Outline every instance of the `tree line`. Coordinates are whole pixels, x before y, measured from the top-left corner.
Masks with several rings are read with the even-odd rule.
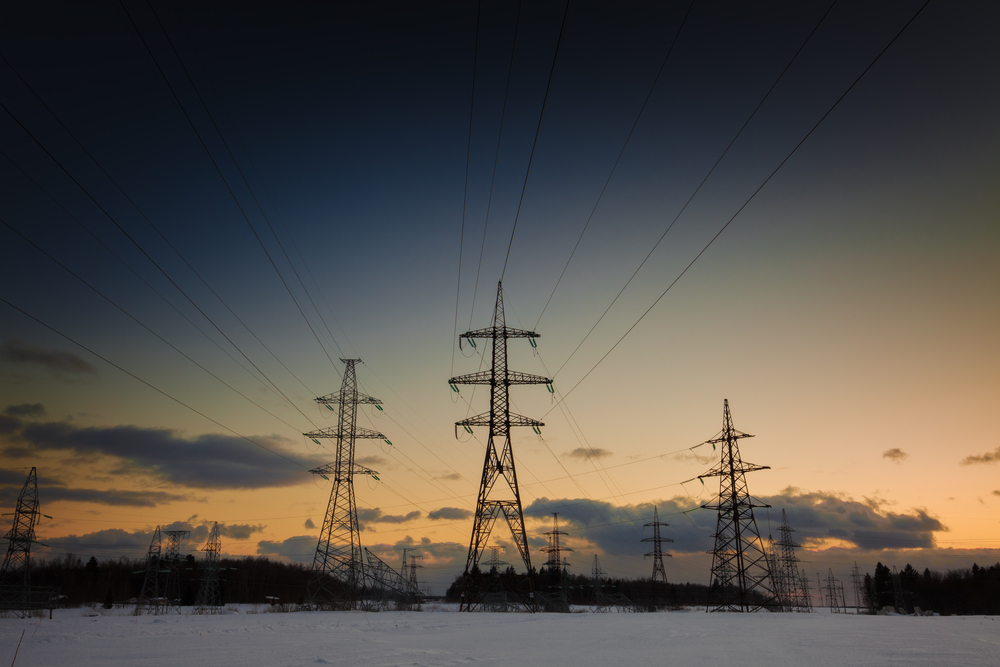
[[[863,584],[864,602],[871,614],[886,607],[897,608],[900,601],[906,613],[912,613],[917,606],[924,611],[932,611],[945,615],[991,615],[1000,614],[1000,563],[985,567],[981,567],[974,563],[970,569],[957,569],[938,572],[925,568],[922,574],[909,563],[895,578],[889,567],[879,562],[876,566],[874,576],[866,573]]]

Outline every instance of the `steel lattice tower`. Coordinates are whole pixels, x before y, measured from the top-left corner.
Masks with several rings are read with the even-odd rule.
[[[219,583],[221,544],[220,533],[217,521],[211,531],[205,546],[202,550],[205,554],[201,582],[196,600],[195,613],[202,614],[216,614],[222,605]]]
[[[831,569],[828,569],[828,577],[825,585],[822,589],[826,591],[827,597],[827,602],[830,609],[831,613],[847,613],[842,603],[843,597],[842,586],[834,576]]]
[[[562,556],[562,552],[570,552],[574,550],[560,545],[560,536],[569,534],[559,530],[558,523],[558,512],[553,512],[553,530],[545,533],[549,540],[549,546],[541,549],[542,552],[547,554],[546,566],[550,573],[557,573],[554,576],[558,578],[563,568],[569,565]]]
[[[339,404],[338,425],[304,434],[318,443],[320,438],[336,439],[336,462],[309,471],[328,479],[333,476],[333,485],[306,590],[305,603],[309,605],[332,604],[337,607],[354,608],[361,593],[366,588],[365,561],[362,550],[353,481],[354,474],[371,475],[377,479],[377,471],[354,464],[356,439],[385,439],[383,433],[357,426],[358,404],[382,404],[381,400],[358,392],[355,365],[361,359],[340,359],[346,366],[340,391],[314,399],[319,405]]]
[[[155,528],[147,554],[144,581],[140,595],[137,600],[134,612],[136,616],[146,613],[160,614],[162,610],[162,604],[160,584],[162,543],[160,525]]]
[[[777,550],[777,559],[772,562],[772,574],[778,572],[775,578],[776,584],[780,581],[780,585],[776,585],[776,592],[783,609],[787,611],[811,611],[811,605],[803,592],[798,574],[798,566],[799,560],[795,554],[795,549],[801,546],[794,542],[791,533],[796,531],[790,527],[787,518],[786,511],[782,509],[782,522],[779,528],[780,538],[776,544]]]
[[[181,560],[180,547],[180,541],[190,536],[190,531],[184,530],[162,531],[167,538],[167,543],[162,560],[166,575],[165,585],[163,594],[165,598],[165,613],[173,609],[180,613],[179,600],[181,596],[180,577]]]
[[[652,527],[654,531],[653,537],[641,539],[643,543],[649,542],[653,543],[653,551],[644,555],[647,558],[653,556],[653,569],[651,581],[654,585],[658,582],[662,582],[664,585],[668,583],[663,562],[662,542],[674,542],[669,538],[661,538],[660,526],[669,527],[669,524],[658,521],[658,509],[654,505],[654,518],[653,522],[645,524],[644,527]],[[672,553],[665,556],[671,557]]]
[[[760,610],[781,611],[773,591],[767,555],[756,524],[753,509],[770,505],[754,503],[749,494],[745,474],[770,468],[742,462],[738,445],[739,439],[753,437],[734,428],[728,403],[725,399],[723,429],[718,437],[708,441],[714,445],[721,445],[721,460],[718,466],[698,478],[718,476],[721,480],[718,505],[702,505],[706,509],[718,510],[708,607],[707,611],[751,612]]]
[[[0,602],[4,608],[25,610],[31,605],[30,554],[31,545],[35,540],[35,528],[40,516],[36,468],[32,466],[18,497],[12,527],[4,536],[8,541],[8,546],[0,574]]]
[[[806,570],[800,570],[799,578],[798,578],[803,597],[804,611],[812,612],[813,608],[811,594],[811,586],[809,577],[805,571]]]
[[[479,606],[478,594],[474,594],[469,586],[469,576],[478,569],[495,522],[502,516],[506,520],[529,578],[532,571],[510,435],[511,426],[530,426],[537,430],[544,423],[527,417],[510,413],[509,391],[510,385],[545,384],[551,389],[552,380],[545,377],[509,370],[507,364],[507,340],[513,338],[539,338],[536,332],[507,327],[505,323],[502,283],[498,283],[496,303],[491,327],[461,333],[460,339],[487,339],[492,341],[492,364],[490,370],[451,378],[448,383],[452,385],[466,384],[490,386],[490,411],[455,423],[458,427],[487,426],[489,430],[482,476],[478,494],[476,511],[465,570],[467,590],[459,609],[470,610]],[[533,611],[535,606],[528,578],[529,593],[524,601]]]
[[[851,577],[855,600],[856,614],[860,615],[864,606],[863,596],[862,592],[863,588],[863,578],[856,560],[852,569]]]

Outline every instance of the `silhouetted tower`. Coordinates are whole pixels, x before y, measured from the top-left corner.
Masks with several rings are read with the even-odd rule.
[[[536,332],[507,327],[505,323],[502,284],[498,283],[497,299],[491,326],[461,334],[460,340],[488,339],[492,341],[492,362],[490,370],[454,377],[448,381],[453,386],[461,384],[486,385],[490,386],[490,411],[455,423],[471,431],[472,426],[485,426],[489,428],[484,464],[467,561],[465,568],[466,584],[460,609],[469,610],[479,607],[479,596],[470,585],[469,575],[478,569],[495,522],[502,516],[509,527],[527,573],[531,573],[531,564],[510,436],[511,426],[530,426],[537,431],[544,423],[509,411],[509,389],[511,385],[546,384],[551,391],[552,380],[544,377],[509,370],[507,366],[507,340],[513,338],[539,338]],[[533,594],[529,578],[527,583],[529,590],[522,601],[534,610]]]
[[[823,588],[826,592],[826,597],[827,603],[830,608],[831,613],[846,613],[841,603],[843,595],[841,586],[834,576],[831,569],[829,568],[827,582]]]
[[[180,541],[190,536],[190,531],[184,530],[171,530],[162,532],[168,538],[161,564],[165,571],[164,602],[164,612],[173,610],[180,614],[179,604],[181,595],[180,575],[181,567]]]
[[[137,616],[146,613],[160,614],[163,610],[161,579],[163,573],[161,561],[162,542],[160,526],[157,526],[153,534],[147,554],[144,573],[145,573],[144,582],[133,613]]]
[[[748,612],[762,610],[781,611],[773,592],[767,555],[756,525],[753,508],[771,506],[764,504],[754,504],[749,494],[745,474],[770,468],[742,462],[737,440],[754,436],[736,430],[733,426],[728,400],[724,400],[724,426],[719,436],[707,442],[721,446],[721,461],[716,467],[698,478],[717,476],[721,479],[718,504],[702,508],[717,510],[718,514],[709,597],[708,611]]]
[[[303,434],[318,444],[320,438],[336,440],[336,461],[309,471],[329,480],[332,475],[333,484],[306,590],[305,601],[306,605],[332,605],[339,608],[354,608],[365,586],[365,560],[362,552],[353,481],[354,474],[370,475],[377,479],[377,471],[354,464],[356,439],[385,439],[383,433],[357,426],[358,404],[381,404],[381,400],[358,392],[355,365],[361,359],[340,359],[346,366],[340,391],[314,399],[318,404],[329,406],[339,404],[338,425]]]
[[[805,570],[801,570],[798,578],[800,587],[802,592],[802,596],[804,611],[812,612],[813,608],[811,594],[811,586],[809,578]]]
[[[864,606],[865,608],[863,597],[863,578],[859,567],[856,561],[852,569],[851,577],[855,600],[856,614],[862,614]]]
[[[573,549],[560,545],[560,537],[569,534],[558,529],[558,512],[553,512],[553,530],[544,534],[549,537],[549,546],[541,549],[542,552],[547,554],[548,558],[546,563],[546,567],[549,571],[551,576],[559,579],[560,571],[569,565],[562,556],[562,552],[571,552]]]
[[[18,497],[12,527],[4,537],[9,542],[0,573],[0,599],[6,608],[27,610],[31,603],[30,553],[31,545],[35,540],[35,527],[39,520],[40,516],[36,468],[32,466]]]
[[[418,568],[424,567],[418,563],[423,558],[419,555],[410,555],[409,565],[408,580],[414,589],[419,590],[419,587],[417,573]]]
[[[782,521],[779,527],[780,538],[776,544],[776,552],[777,558],[771,561],[772,570],[776,583],[776,592],[785,611],[794,611],[807,612],[811,610],[811,605],[808,599],[808,594],[803,592],[800,580],[798,566],[799,561],[794,550],[800,546],[793,541],[792,534],[795,530],[790,527],[785,510],[782,509]]]
[[[489,568],[489,572],[498,574],[502,572],[502,567],[509,564],[507,562],[501,559],[500,555],[505,552],[505,548],[501,545],[491,545],[487,548],[490,550],[490,557],[488,562]]]
[[[652,527],[654,533],[652,537],[641,539],[643,543],[653,543],[653,551],[644,555],[646,558],[653,557],[653,568],[651,582],[655,585],[658,581],[665,585],[668,583],[663,562],[663,556],[671,557],[672,554],[663,554],[661,546],[662,542],[672,542],[675,540],[661,537],[661,526],[665,527],[669,527],[668,523],[658,521],[658,509],[654,506],[654,521],[643,525],[645,527]]]
[[[216,614],[222,605],[219,584],[221,544],[220,533],[217,521],[213,526],[206,543],[202,550],[205,555],[202,570],[202,576],[196,601],[195,613],[204,614]]]

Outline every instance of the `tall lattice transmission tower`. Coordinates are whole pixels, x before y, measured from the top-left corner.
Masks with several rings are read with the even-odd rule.
[[[660,522],[658,518],[658,508],[654,506],[654,518],[652,522],[644,524],[644,528],[653,527],[653,536],[640,540],[644,543],[653,543],[653,551],[644,555],[646,558],[653,557],[653,568],[651,578],[652,583],[660,582],[665,585],[668,583],[665,571],[663,560],[664,555],[672,558],[672,554],[664,554],[661,546],[663,542],[674,542],[674,540],[669,538],[663,538],[661,535],[661,527],[669,527],[669,523]]]
[[[202,576],[196,601],[195,613],[204,614],[214,614],[218,612],[222,605],[219,583],[221,544],[220,531],[217,521],[213,526],[206,543],[202,550],[205,555],[202,571]]]
[[[863,578],[859,567],[856,560],[851,573],[851,578],[854,595],[856,612],[859,615],[865,613],[866,606],[864,602],[863,589]]]
[[[803,601],[804,611],[812,612],[813,610],[810,578],[804,569],[800,571],[798,578],[803,597]]]
[[[12,527],[4,536],[8,543],[7,549],[0,572],[0,609],[20,612],[24,616],[32,609],[51,607],[56,589],[31,587],[31,546],[35,541],[35,528],[41,516],[37,482],[37,469],[32,466],[17,500]]]
[[[306,589],[305,603],[310,606],[329,606],[334,608],[351,609],[356,607],[366,587],[365,560],[362,550],[353,481],[355,475],[369,475],[377,479],[377,471],[355,464],[355,444],[357,439],[385,439],[383,433],[357,426],[358,404],[380,405],[382,400],[358,392],[355,365],[361,359],[340,359],[346,366],[340,390],[313,400],[332,409],[332,405],[339,405],[337,425],[304,434],[318,444],[320,438],[336,440],[336,461],[309,471],[326,479],[334,478],[331,493]]]
[[[831,613],[846,613],[846,604],[843,585],[840,581],[835,578],[831,569],[828,570],[827,584],[821,588],[826,592],[826,599],[827,603],[830,608]]]
[[[165,572],[164,601],[164,612],[173,610],[180,614],[181,584],[180,586],[181,561],[180,546],[181,540],[190,536],[190,530],[170,530],[161,533],[167,537],[166,549],[162,556],[161,564]]]
[[[801,545],[796,544],[791,534],[796,531],[788,524],[786,511],[782,508],[782,521],[779,527],[779,540],[775,543],[776,549],[776,557],[771,563],[773,577],[775,581],[775,592],[784,611],[793,611],[806,612],[811,611],[811,605],[808,599],[808,595],[802,589],[798,567],[799,560],[794,550]]]
[[[738,445],[740,439],[754,436],[734,429],[728,401],[724,400],[723,428],[720,435],[708,442],[714,445],[721,445],[721,461],[716,467],[698,478],[718,476],[721,480],[718,504],[701,506],[718,512],[708,606],[707,611],[752,612],[762,610],[781,611],[773,590],[769,564],[764,544],[760,537],[753,512],[754,508],[769,507],[765,504],[755,504],[749,494],[745,474],[770,468],[746,463],[742,460]]]
[[[536,332],[507,327],[505,323],[502,283],[498,283],[497,297],[491,326],[461,334],[460,340],[486,339],[492,341],[492,362],[490,370],[451,378],[448,383],[453,386],[461,384],[486,385],[490,386],[490,411],[455,423],[457,427],[487,426],[489,430],[482,476],[467,561],[465,568],[465,585],[460,609],[468,611],[482,608],[483,589],[472,578],[485,552],[491,532],[498,518],[503,517],[510,530],[528,576],[519,585],[517,591],[512,591],[524,606],[533,611],[536,607],[530,575],[532,570],[510,434],[511,426],[531,426],[537,431],[544,423],[510,412],[509,389],[511,385],[544,384],[552,391],[552,380],[545,377],[509,370],[507,364],[507,340],[514,338],[534,339],[540,337]]]
[[[147,612],[156,615],[162,613],[164,608],[162,595],[161,576],[164,572],[161,565],[162,545],[161,529],[158,525],[153,534],[147,554],[144,571],[139,571],[145,573],[143,585],[133,613],[137,616]]]
[[[898,613],[903,614],[907,614],[908,612],[906,607],[904,595],[908,592],[903,590],[899,573],[895,565],[893,566],[892,573],[892,578],[894,590],[894,605]]]
[[[545,533],[549,540],[549,546],[541,549],[542,552],[547,554],[546,567],[551,575],[559,580],[561,571],[569,566],[569,564],[562,555],[565,552],[573,552],[572,548],[567,547],[560,545],[560,536],[565,536],[569,533],[559,530],[558,519],[558,511],[553,513],[553,530]]]

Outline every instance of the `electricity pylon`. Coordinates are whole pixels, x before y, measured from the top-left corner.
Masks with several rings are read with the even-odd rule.
[[[799,560],[795,554],[795,549],[800,546],[794,542],[791,533],[795,532],[788,523],[786,512],[783,508],[782,513],[782,522],[779,528],[780,538],[776,545],[776,558],[772,564],[772,571],[776,584],[780,582],[775,591],[784,611],[795,611],[806,612],[811,611],[811,605],[803,592],[798,574],[798,565]]]
[[[319,438],[336,439],[336,461],[309,471],[328,480],[333,476],[333,485],[306,590],[305,603],[310,606],[330,605],[339,608],[354,609],[366,586],[365,571],[365,559],[362,552],[353,481],[354,474],[370,475],[377,479],[377,471],[354,464],[356,439],[386,439],[382,433],[356,425],[358,404],[382,404],[381,400],[358,392],[355,365],[361,359],[340,359],[346,366],[340,391],[314,399],[318,404],[328,406],[339,404],[338,425],[303,434],[319,444]]]
[[[801,570],[799,574],[799,582],[803,597],[803,601],[804,611],[812,612],[813,608],[811,594],[811,586],[809,577],[805,570]]]
[[[560,545],[560,535],[568,535],[568,533],[559,530],[558,523],[558,511],[553,513],[553,530],[545,533],[549,540],[549,546],[540,550],[548,555],[546,567],[555,579],[560,579],[561,570],[569,565],[562,556],[562,552],[570,552],[574,550]]]
[[[651,583],[661,582],[665,585],[668,583],[663,562],[662,542],[673,542],[673,539],[661,537],[660,526],[669,527],[669,524],[658,521],[658,508],[654,506],[654,518],[653,522],[645,524],[644,527],[652,527],[654,532],[653,537],[641,539],[642,543],[651,542],[653,545],[653,551],[644,555],[646,558],[653,557],[653,569],[651,579]],[[667,557],[673,557],[668,552]]]
[[[36,468],[32,466],[18,497],[12,527],[4,537],[9,542],[0,573],[0,608],[7,610],[16,610],[26,614],[29,609],[46,602],[37,595],[32,595],[30,572],[30,553],[31,545],[35,540],[35,527],[39,520],[40,516]]]
[[[742,462],[738,445],[738,439],[753,437],[734,428],[728,403],[725,399],[723,428],[719,436],[709,441],[713,446],[721,444],[721,462],[698,479],[715,476],[721,478],[718,504],[702,508],[717,510],[718,514],[709,596],[707,611],[753,612],[762,610],[777,611],[781,609],[773,592],[768,559],[754,517],[753,508],[771,506],[764,504],[755,504],[749,494],[745,474],[770,468]]]
[[[830,609],[831,613],[846,613],[846,609],[842,603],[843,599],[842,584],[833,576],[832,569],[828,569],[827,585],[823,587],[827,595],[827,602]]]
[[[181,595],[180,578],[181,561],[180,548],[180,540],[190,536],[190,531],[183,530],[162,531],[167,537],[167,545],[162,559],[166,575],[165,585],[163,595],[165,599],[164,604],[164,613],[173,610],[180,614],[179,600]]]
[[[137,600],[134,615],[138,616],[144,613],[152,613],[156,615],[162,613],[163,609],[160,584],[162,543],[160,526],[157,526],[153,534],[147,554],[144,580],[140,595]]]
[[[864,606],[863,595],[863,578],[856,560],[852,570],[851,577],[855,600],[856,614],[860,615]]]
[[[219,527],[217,521],[211,531],[205,546],[202,550],[205,555],[203,563],[201,582],[196,600],[195,613],[202,614],[217,614],[222,604],[219,583],[221,543]]]
[[[513,338],[527,338],[532,341],[540,336],[536,332],[507,327],[505,323],[502,283],[498,283],[497,299],[491,326],[461,334],[460,339],[468,339],[474,346],[476,338],[492,340],[492,364],[490,370],[451,378],[448,383],[453,386],[461,384],[490,385],[490,411],[455,423],[470,431],[472,426],[485,426],[489,428],[484,464],[470,544],[465,571],[465,589],[459,609],[469,611],[480,606],[482,594],[470,580],[470,576],[477,571],[496,519],[503,516],[507,523],[528,575],[526,595],[522,595],[522,601],[532,612],[536,607],[530,577],[532,570],[510,436],[511,426],[531,426],[537,433],[543,422],[509,412],[509,389],[511,385],[546,384],[551,391],[552,379],[509,370],[507,366],[507,340]]]

